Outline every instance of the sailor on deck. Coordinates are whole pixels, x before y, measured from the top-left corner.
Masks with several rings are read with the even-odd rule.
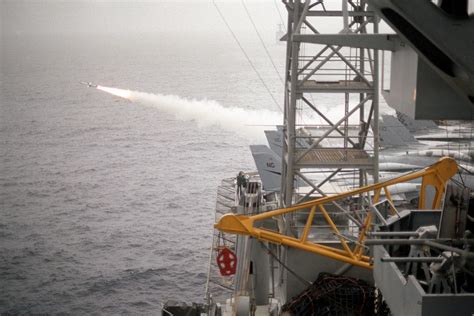
[[[240,171],[238,175],[237,176],[237,192],[240,197],[243,193],[243,188],[246,188],[247,182],[247,180],[243,171]]]

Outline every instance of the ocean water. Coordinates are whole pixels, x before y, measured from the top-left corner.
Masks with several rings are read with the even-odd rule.
[[[183,3],[159,2],[155,3],[35,2],[2,1],[1,5],[0,150],[0,315],[53,314],[158,314],[160,304],[168,299],[200,302],[203,298],[212,233],[216,188],[222,178],[254,168],[248,144],[261,142],[260,135],[251,140],[246,134],[227,130],[216,125],[201,126],[195,119],[187,119],[80,85],[78,81],[90,81],[107,86],[202,100],[215,100],[225,107],[238,107],[248,110],[276,110],[275,105],[232,39],[209,2]],[[244,17],[238,3],[221,5],[256,66],[278,100],[282,100],[280,82],[248,23],[238,24]],[[276,44],[274,37],[278,16],[273,2],[250,5],[250,10],[266,24],[259,24],[276,63],[282,70],[285,46]]]

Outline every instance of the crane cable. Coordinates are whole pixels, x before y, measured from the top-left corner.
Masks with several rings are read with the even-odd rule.
[[[282,265],[283,269],[284,268],[294,276],[295,276],[297,280],[298,280],[306,286],[308,286],[312,284],[312,283],[308,281],[301,276],[296,273],[295,271],[290,268],[281,260],[278,257],[266,244],[265,242],[261,241],[260,244],[262,246],[267,250],[268,254],[270,254],[278,263]]]
[[[215,0],[211,0],[221,18],[229,31],[242,52],[246,58],[249,64],[254,71],[265,88],[271,97],[276,106],[278,107],[281,112],[283,112],[282,108],[273,95],[258,71],[252,62],[250,58],[243,47],[235,34],[225,18],[223,14],[219,8]]]
[[[262,37],[256,26],[244,1],[245,0],[241,0],[241,2],[252,25],[269,59],[283,86],[284,82],[269,52],[267,47],[264,42]]]

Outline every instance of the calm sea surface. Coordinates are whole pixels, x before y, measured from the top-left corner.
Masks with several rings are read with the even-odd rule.
[[[250,141],[242,136],[213,127],[198,128],[194,121],[179,121],[174,116],[80,85],[78,81],[90,81],[108,86],[157,93],[166,93],[192,98],[216,100],[225,106],[276,109],[271,100],[224,27],[210,3],[198,4],[132,4],[60,2],[5,2],[1,4],[0,177],[0,314],[158,314],[160,303],[170,299],[199,302],[203,299],[214,214],[216,187],[221,179],[254,167],[248,148]],[[278,99],[282,100],[278,78],[250,29],[236,30],[252,58]],[[275,26],[279,19],[272,2],[261,7],[250,7],[257,16],[268,9],[267,43],[279,67],[283,69],[284,46],[275,45]],[[194,17],[195,12],[203,16],[198,19]]]

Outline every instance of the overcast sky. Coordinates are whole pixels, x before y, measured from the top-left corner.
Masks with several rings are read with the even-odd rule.
[[[211,0],[143,0],[139,1],[111,0],[26,0],[1,0],[1,25],[3,34],[43,34],[109,34],[171,32],[227,32]],[[286,22],[286,11],[280,0],[245,0],[250,12],[260,31],[268,34],[275,33],[278,23]],[[216,0],[217,4],[232,27],[237,30],[251,31],[251,25],[240,0]],[[331,0],[324,3],[329,10],[333,5],[340,6],[340,1]],[[474,5],[474,0],[470,0],[471,12]],[[327,25],[332,28],[339,25]],[[329,23],[335,23],[331,18]]]
[[[111,33],[175,31],[190,31],[194,32],[207,31],[219,31],[224,27],[213,4],[209,1],[149,1],[145,2],[125,1],[102,2],[78,1],[36,1],[7,1],[8,5],[2,5],[1,23],[5,32],[26,33],[64,33],[68,34],[77,33]],[[275,5],[277,1],[247,1],[249,9],[259,28],[265,31],[266,29],[274,31],[280,19]],[[227,1],[219,0],[218,5],[234,29],[249,28],[250,24],[240,1]],[[278,2],[279,9],[284,18],[286,12],[282,4]]]

